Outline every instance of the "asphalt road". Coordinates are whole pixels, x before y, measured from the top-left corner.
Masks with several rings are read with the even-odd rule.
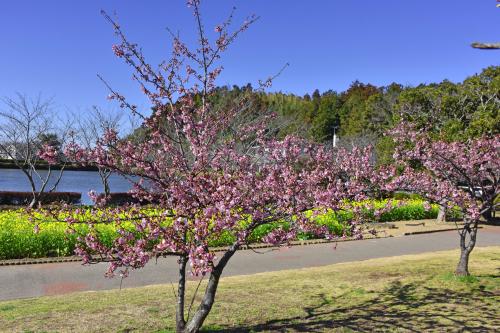
[[[297,246],[272,250],[268,249],[261,249],[262,255],[250,250],[240,251],[235,254],[224,271],[224,276],[243,275],[272,271],[320,266],[344,262],[349,262],[376,258],[454,249],[458,249],[459,239],[456,231],[450,231],[437,233],[357,241],[339,242],[336,247],[331,243],[302,246]],[[3,300],[61,294],[78,291],[105,290],[120,287],[120,278],[108,279],[104,277],[107,264],[103,263],[89,266],[83,266],[77,262],[11,266],[0,266],[0,300]],[[176,281],[176,258],[159,259],[157,263],[151,262],[143,269],[131,272],[129,277],[123,280],[122,288],[169,283]],[[500,227],[487,226],[479,231],[477,246],[500,246]]]

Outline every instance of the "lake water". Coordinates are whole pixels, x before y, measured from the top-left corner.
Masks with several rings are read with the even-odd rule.
[[[82,204],[88,204],[92,203],[87,193],[91,190],[98,192],[103,192],[103,187],[98,173],[94,171],[64,171],[61,181],[57,187],[57,191],[79,192],[82,193]],[[27,178],[20,169],[0,169],[0,190],[21,191],[31,191],[31,187]],[[130,182],[118,175],[112,174],[109,179],[111,192],[127,192],[131,187]],[[58,175],[58,171],[52,171],[50,186],[54,183]],[[38,172],[44,177],[48,172],[43,170]]]

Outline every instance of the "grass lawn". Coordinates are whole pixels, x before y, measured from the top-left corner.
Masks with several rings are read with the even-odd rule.
[[[222,332],[294,332],[409,331],[413,332],[434,331],[460,331],[489,332],[500,331],[500,247],[475,248],[471,257],[471,272],[476,275],[466,278],[455,278],[452,273],[458,258],[458,251],[449,251],[369,260],[360,262],[338,264],[322,267],[224,278],[221,283],[215,306],[206,323],[205,331]],[[100,292],[87,292],[58,296],[4,302],[0,302],[0,330],[4,332],[169,332],[174,325],[174,303],[171,285],[165,285]],[[191,291],[196,287],[196,282],[190,282],[189,287]]]

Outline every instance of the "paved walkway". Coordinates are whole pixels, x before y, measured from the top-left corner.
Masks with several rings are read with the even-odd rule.
[[[376,258],[454,249],[458,248],[459,239],[456,230],[438,233],[358,241],[342,242],[338,243],[336,250],[333,243],[299,246],[271,251],[265,249],[259,250],[265,254],[257,254],[249,250],[237,252],[224,271],[224,276],[252,274],[262,272],[311,267]],[[88,266],[83,266],[77,262],[59,263],[0,267],[0,300],[2,300],[60,294],[77,291],[102,290],[120,288],[120,278],[108,279],[103,277],[107,264],[99,264]],[[176,281],[176,258],[167,258],[158,260],[157,264],[151,262],[140,271],[132,271],[129,277],[123,280],[122,288],[168,283]],[[479,231],[477,246],[500,246],[500,227],[487,226]]]

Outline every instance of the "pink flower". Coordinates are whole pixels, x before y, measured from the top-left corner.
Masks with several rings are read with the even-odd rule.
[[[116,56],[121,58],[122,57],[126,54],[125,53],[122,46],[117,45],[113,45],[112,48],[113,51]]]
[[[58,153],[57,149],[53,146],[48,144],[44,144],[38,153],[38,155],[40,158],[45,160],[51,165],[57,164],[58,160]]]

